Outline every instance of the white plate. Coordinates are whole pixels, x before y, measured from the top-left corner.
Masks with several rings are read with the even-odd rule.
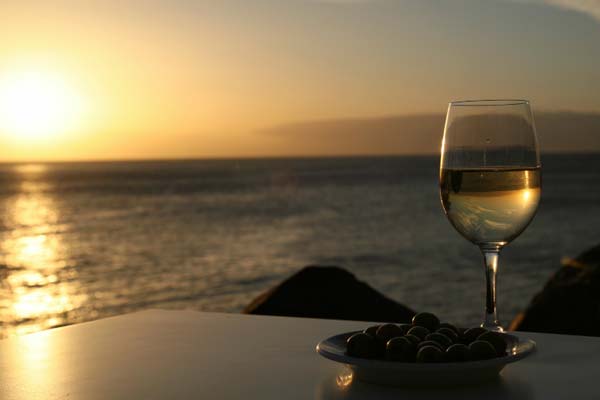
[[[515,336],[508,335],[513,341],[507,356],[487,360],[451,363],[412,363],[356,358],[346,355],[346,340],[357,331],[340,334],[324,340],[317,345],[316,350],[322,356],[331,360],[348,365],[353,370],[353,379],[357,379],[365,382],[390,385],[445,385],[475,383],[496,377],[507,364],[521,360],[534,352],[536,347],[535,341],[529,340],[522,340]]]

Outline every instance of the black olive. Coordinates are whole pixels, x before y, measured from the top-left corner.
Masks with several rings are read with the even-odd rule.
[[[485,328],[479,327],[474,327],[476,328],[471,328],[466,330],[462,336],[462,340],[464,344],[469,344],[475,341],[482,334],[488,332]]]
[[[463,344],[454,344],[447,348],[445,355],[445,360],[449,362],[462,362],[470,360],[470,352],[469,347]]]
[[[440,323],[439,327],[438,325],[438,330],[442,328],[447,328],[453,331],[454,331],[457,336],[460,336],[461,332],[460,332],[459,328],[458,328],[452,324],[448,323]]]
[[[410,335],[414,335],[418,337],[422,340],[431,332],[426,328],[421,326],[414,326],[409,330],[407,334]]]
[[[412,320],[412,326],[421,326],[427,328],[431,332],[435,331],[438,327],[440,323],[439,319],[432,313],[423,312],[415,315]]]
[[[492,345],[486,341],[476,340],[469,345],[469,349],[471,358],[471,360],[484,360],[494,358],[496,357],[496,351]]]
[[[417,363],[430,363],[443,362],[444,358],[444,353],[438,348],[434,346],[425,346],[420,349],[417,353],[416,360]]]
[[[397,337],[390,339],[387,343],[385,356],[387,360],[392,361],[414,362],[416,357],[417,347],[408,339],[404,337]]]
[[[412,328],[412,325],[410,324],[402,324],[398,325],[401,330],[402,330],[404,336],[405,335],[409,332],[408,331]]]
[[[380,325],[374,325],[367,328],[363,331],[363,333],[368,334],[373,337],[375,338],[376,336],[376,332]]]
[[[450,339],[451,339],[453,343],[456,343],[458,341],[458,337],[457,333],[452,330],[448,328],[438,328],[438,330],[436,332],[444,335]]]
[[[428,346],[432,346],[437,347],[441,350],[442,350],[443,352],[444,348],[440,343],[434,341],[428,340],[420,342],[417,346],[417,350],[419,350],[423,347]]]
[[[453,344],[452,340],[446,336],[441,333],[431,333],[425,337],[426,342],[427,341],[433,341],[438,343],[445,349],[451,345]]]
[[[417,345],[421,342],[421,338],[415,335],[411,334],[408,334],[404,336],[404,337],[411,341],[413,344]]]
[[[347,339],[347,348],[346,353],[350,356],[362,358],[373,358],[377,357],[378,353],[378,346],[376,340],[371,336],[367,334],[361,332],[353,335]]]
[[[391,339],[395,337],[403,336],[404,334],[399,326],[394,324],[384,324],[377,329],[375,337],[376,337],[377,341],[384,345]]]
[[[497,332],[486,332],[479,336],[478,336],[477,340],[480,340],[488,342],[493,346],[498,357],[505,356],[506,352],[507,343],[505,339],[505,335],[501,333]]]

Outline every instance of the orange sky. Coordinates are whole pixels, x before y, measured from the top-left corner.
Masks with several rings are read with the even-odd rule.
[[[314,146],[302,148],[302,142],[263,134],[274,126],[300,121],[444,112],[448,100],[465,98],[529,98],[537,109],[600,112],[600,90],[590,90],[600,82],[600,23],[593,9],[571,6],[568,1],[460,1],[440,4],[433,1],[240,1],[176,1],[38,2],[3,0],[0,10],[0,161],[35,160],[251,156],[315,153]],[[406,142],[401,152],[411,152],[411,142]]]

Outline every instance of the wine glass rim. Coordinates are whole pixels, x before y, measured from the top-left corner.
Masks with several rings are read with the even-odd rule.
[[[449,102],[451,106],[507,106],[526,105],[530,104],[528,100],[520,99],[484,99],[480,100],[462,100]]]

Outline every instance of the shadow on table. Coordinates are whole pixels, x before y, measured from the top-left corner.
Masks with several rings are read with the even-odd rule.
[[[364,399],[368,398],[389,399],[409,398],[413,400],[428,399],[446,399],[484,398],[488,400],[501,399],[522,400],[533,399],[533,392],[529,384],[513,376],[508,379],[500,376],[495,380],[471,386],[443,387],[436,388],[430,387],[426,388],[418,387],[400,387],[384,386],[365,383],[353,379],[350,369],[325,379],[317,389],[316,399],[320,400],[341,399]]]

